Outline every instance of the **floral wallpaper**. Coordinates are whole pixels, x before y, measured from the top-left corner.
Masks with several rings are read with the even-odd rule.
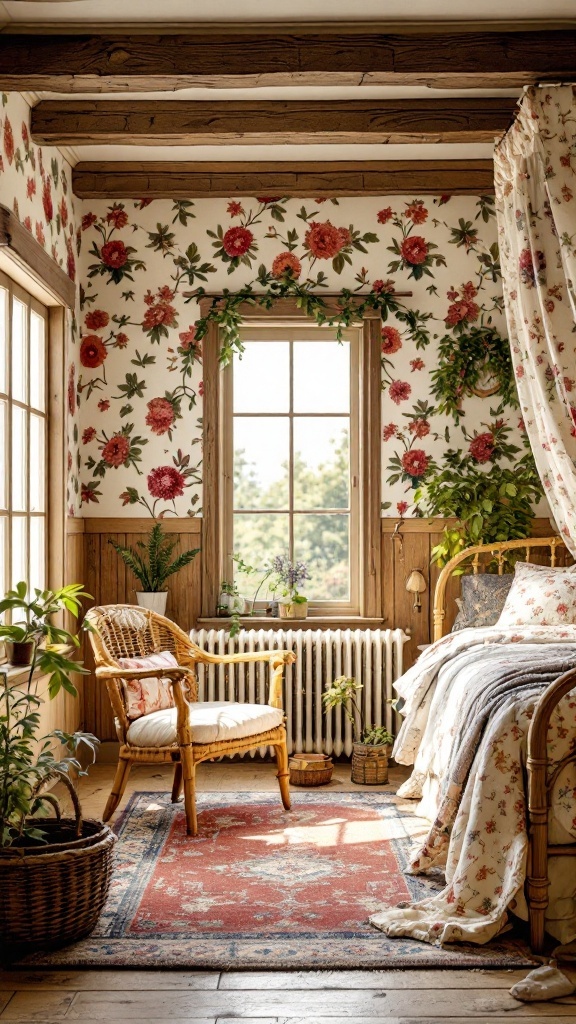
[[[13,210],[21,222],[73,281],[78,280],[78,258],[81,241],[77,212],[81,204],[71,193],[71,169],[58,150],[52,147],[38,147],[30,140],[30,108],[24,97],[16,93],[0,95],[0,203]],[[75,311],[70,311],[67,320],[68,418],[67,430],[68,454],[67,502],[69,514],[74,515],[79,511],[80,503],[79,475],[80,463],[78,412],[76,404],[76,348],[77,321]]]
[[[112,203],[83,203],[81,279],[81,336],[77,390],[81,405],[82,501],[88,515],[201,514],[202,345],[194,336],[199,307],[189,295],[199,289],[237,291],[251,282],[256,291],[269,277],[297,280],[316,291],[412,292],[383,325],[381,343],[382,379],[383,513],[414,515],[414,491],[426,473],[441,463],[448,449],[461,449],[487,468],[496,459],[513,460],[522,443],[522,423],[516,410],[487,387],[468,395],[465,379],[456,387],[452,407],[446,409],[435,393],[435,377],[441,352],[459,347],[467,327],[488,327],[505,334],[493,199],[489,197],[406,197],[297,200],[269,197],[182,201],[136,199]]]

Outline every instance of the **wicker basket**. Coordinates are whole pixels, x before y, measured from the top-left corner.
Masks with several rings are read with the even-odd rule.
[[[289,760],[290,783],[297,786],[315,787],[328,784],[332,780],[333,766],[331,758],[327,755],[309,754],[296,754]]]
[[[388,783],[388,758],[389,748],[385,745],[373,745],[354,743],[352,759],[351,779],[353,783],[365,785],[382,785]]]
[[[108,826],[94,820],[82,820],[77,798],[74,792],[75,818],[41,822],[41,829],[47,833],[46,845],[22,846],[0,849],[0,948],[5,958],[12,959],[34,949],[52,948],[73,942],[85,936],[94,928],[107,897],[112,869],[112,852],[116,837]]]

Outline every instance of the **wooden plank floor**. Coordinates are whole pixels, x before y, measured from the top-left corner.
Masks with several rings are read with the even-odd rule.
[[[550,1003],[520,1004],[508,994],[513,982],[525,976],[526,971],[418,970],[394,971],[238,972],[103,970],[70,970],[49,972],[0,972],[0,1020],[31,1024],[80,1021],[87,1024],[104,1021],[113,1024],[135,1020],[157,1024],[265,1024],[451,1024],[468,1022],[499,1024],[512,1020],[517,1024],[576,1024],[576,997],[571,997]],[[273,767],[253,760],[238,764],[212,764],[203,766],[198,775],[198,791],[264,791],[276,788]],[[114,774],[112,765],[97,765],[81,785],[81,798],[86,816],[100,815]],[[167,790],[170,776],[165,766],[133,768],[126,795],[137,790]],[[331,791],[355,791],[349,780],[349,767],[337,765]],[[401,769],[393,770],[390,788],[395,789],[405,774]]]

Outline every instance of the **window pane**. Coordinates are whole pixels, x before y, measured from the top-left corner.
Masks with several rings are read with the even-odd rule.
[[[242,358],[234,360],[233,378],[234,384],[234,412],[289,412],[289,342],[278,341],[262,342],[254,342],[246,341]]]
[[[45,510],[45,421],[43,417],[30,414],[30,512],[41,512]]]
[[[45,406],[45,319],[35,312],[31,310],[30,325],[30,405],[34,408],[44,411]]]
[[[7,333],[8,327],[7,323],[8,293],[6,288],[0,286],[0,392],[7,393]]]
[[[247,564],[254,566],[262,566],[278,554],[285,554],[289,549],[289,516],[285,514],[265,514],[238,514],[234,516],[233,533],[233,550],[238,553]],[[253,596],[258,584],[258,578],[235,573],[235,577],[244,596]],[[265,598],[265,594],[260,593],[259,600]]]
[[[296,341],[293,347],[294,397],[294,412],[348,412],[350,407],[350,343],[331,341]]]
[[[11,555],[12,559],[12,578],[11,583],[14,588],[18,582],[28,579],[27,564],[28,566],[27,553],[27,520],[23,517],[13,517],[12,522]]]
[[[347,419],[334,417],[312,418],[294,418],[294,507],[298,509],[349,508],[349,428]]]
[[[11,347],[12,369],[12,395],[15,400],[25,402],[27,398],[27,366],[26,333],[27,307],[19,300],[13,297],[12,308],[12,343]]]
[[[306,562],[311,578],[305,585],[302,592],[312,601],[338,601],[349,600],[349,515],[305,514],[294,516],[294,559]]]
[[[7,427],[8,407],[6,401],[0,401],[0,508],[6,509],[8,497],[7,490]]]
[[[26,439],[26,431],[27,411],[19,407],[13,405],[12,410],[12,510],[17,511],[26,511],[26,482],[27,478]]]
[[[0,517],[0,585],[2,596],[9,587],[9,581],[7,578],[7,561],[6,563],[7,546],[8,521],[6,517]]]
[[[43,590],[45,586],[45,521],[43,517],[33,517],[30,521],[30,585],[31,589],[35,587],[39,589]]]
[[[235,509],[266,508],[286,509],[289,501],[288,466],[289,462],[289,418],[247,417],[234,417],[234,492],[233,503]]]

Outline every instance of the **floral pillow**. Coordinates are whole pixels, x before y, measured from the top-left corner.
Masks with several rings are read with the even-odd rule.
[[[514,579],[504,607],[496,625],[500,627],[510,627],[528,625],[559,625],[576,624],[576,573],[573,566],[554,568],[533,565],[529,563],[520,562],[515,565]]]
[[[451,631],[457,631],[471,627],[484,627],[496,624],[505,604],[513,579],[511,574],[502,575],[478,573],[461,577],[461,598],[458,602],[460,610]]]
[[[127,715],[128,719],[136,719],[153,712],[170,708],[174,706],[173,692],[169,679],[159,677],[157,672],[144,679],[122,680]],[[177,667],[178,663],[170,652],[166,651],[143,657],[119,658],[118,663],[121,668],[130,669],[149,669],[154,670]]]

